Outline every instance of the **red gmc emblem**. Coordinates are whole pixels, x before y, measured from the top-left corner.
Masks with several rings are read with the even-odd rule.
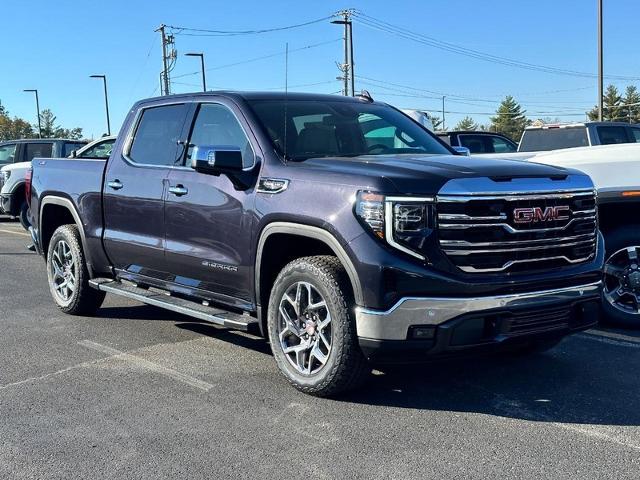
[[[571,211],[570,210],[569,206],[552,206],[543,208],[539,207],[518,208],[514,209],[513,214],[515,223],[520,224],[534,223],[563,220],[568,220],[570,216],[566,214]]]

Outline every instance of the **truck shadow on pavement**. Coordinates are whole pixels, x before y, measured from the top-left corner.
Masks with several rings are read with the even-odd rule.
[[[599,342],[583,336],[570,337],[549,352],[522,357],[502,355],[438,361],[422,364],[376,368],[367,383],[357,391],[333,399],[333,401],[381,407],[482,414],[538,422],[551,422],[601,425],[640,426],[640,377],[637,373],[637,367],[640,363],[640,340],[637,348]],[[107,318],[171,321],[179,328],[254,351],[262,355],[271,356],[270,347],[264,339],[195,321],[191,318],[157,308],[143,305],[132,307],[103,307],[98,315]],[[273,388],[289,389],[286,380]],[[627,336],[640,338],[640,332],[625,332]]]

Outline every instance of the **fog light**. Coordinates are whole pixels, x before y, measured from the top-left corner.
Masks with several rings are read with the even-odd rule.
[[[434,339],[435,335],[436,327],[434,326],[415,326],[411,327],[410,336],[413,339],[419,340]]]

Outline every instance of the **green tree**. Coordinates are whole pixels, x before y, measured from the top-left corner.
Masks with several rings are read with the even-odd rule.
[[[442,130],[442,128],[441,128],[443,124],[442,120],[440,117],[433,115],[431,115],[429,116],[432,122],[434,130]]]
[[[454,130],[472,131],[478,129],[478,125],[471,117],[467,116],[465,116],[454,128]]]
[[[0,104],[0,141],[17,139],[22,138],[31,138],[35,136],[31,125],[26,121],[17,117],[10,118],[8,111]]]
[[[57,118],[50,109],[45,109],[40,114],[40,119],[42,135],[43,138],[57,138],[82,139],[82,128],[78,127],[70,129],[63,128],[55,123]],[[37,130],[37,125],[35,127]]]
[[[603,96],[603,120],[608,121],[625,121],[625,109],[621,105],[623,102],[622,98],[616,86],[612,85],[609,85],[606,90]],[[587,113],[589,119],[593,121],[598,120],[598,107],[596,106]]]
[[[496,112],[496,116],[490,118],[491,122],[490,130],[504,134],[517,141],[521,138],[522,133],[529,122],[525,114],[526,112],[512,96],[507,96],[501,103]]]
[[[630,123],[640,123],[640,93],[637,88],[633,85],[629,85],[626,89],[623,99],[624,106],[623,111],[627,118]]]

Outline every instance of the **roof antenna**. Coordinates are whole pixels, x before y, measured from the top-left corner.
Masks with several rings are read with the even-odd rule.
[[[284,113],[284,140],[283,153],[285,165],[287,161],[287,147],[288,143],[287,132],[287,114],[288,92],[288,41],[285,48],[285,90]]]

